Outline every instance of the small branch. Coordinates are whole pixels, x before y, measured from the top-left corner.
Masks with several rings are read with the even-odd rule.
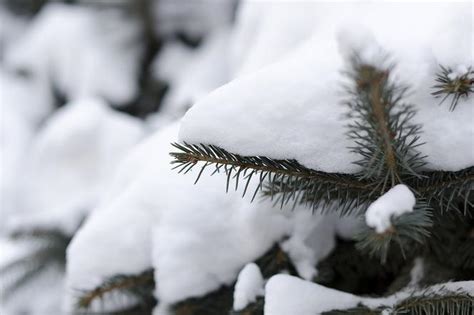
[[[386,109],[389,105],[385,103],[383,95],[384,86],[388,77],[388,72],[378,70],[368,66],[363,66],[370,68],[365,71],[371,72],[370,80],[368,87],[370,98],[370,103],[372,110],[373,117],[377,123],[377,130],[381,139],[383,139],[383,148],[385,155],[385,162],[390,174],[396,178],[392,178],[392,186],[396,184],[400,180],[397,171],[397,159],[392,144],[392,140],[394,136],[395,132],[389,129],[389,123],[386,116]]]
[[[114,292],[121,292],[132,295],[139,296],[144,292],[151,295],[154,287],[154,279],[153,270],[148,270],[138,275],[120,275],[114,276],[104,281],[105,282],[91,291],[87,291],[77,300],[77,306],[81,309],[90,307],[94,300],[101,299],[107,294]],[[151,290],[138,290],[141,288],[148,288]]]

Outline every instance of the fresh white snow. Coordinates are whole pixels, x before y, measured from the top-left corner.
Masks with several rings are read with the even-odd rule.
[[[72,295],[75,289],[83,289],[95,287],[105,277],[120,273],[137,273],[154,266],[157,281],[156,294],[163,310],[167,306],[190,297],[202,296],[224,285],[229,285],[235,281],[240,270],[248,263],[258,258],[274,244],[288,235],[290,242],[301,244],[307,248],[303,255],[299,254],[297,265],[306,265],[308,260],[315,263],[326,256],[334,245],[337,218],[330,216],[314,220],[306,208],[298,208],[293,212],[288,209],[275,211],[271,202],[250,202],[250,196],[242,199],[239,193],[225,193],[225,177],[203,174],[198,185],[192,185],[200,167],[184,176],[171,169],[169,163],[171,159],[168,153],[174,149],[169,144],[177,139],[178,123],[158,131],[136,147],[121,164],[116,178],[101,202],[74,238],[68,250],[68,287]]]
[[[371,55],[375,51],[373,45],[384,50],[397,65],[392,75],[402,82],[411,85],[412,89],[406,100],[413,103],[419,112],[413,121],[423,125],[422,140],[427,143],[419,148],[427,157],[427,168],[451,171],[474,165],[474,152],[471,148],[474,131],[472,120],[474,110],[468,99],[463,98],[454,112],[450,112],[445,104],[438,107],[439,99],[434,99],[431,94],[439,64],[455,67],[460,64],[472,64],[470,23],[470,9],[467,3],[438,3],[428,6],[416,3],[373,3],[367,4],[337,3],[330,6],[315,3],[306,7],[307,16],[314,16],[310,23],[305,19],[290,19],[294,11],[288,10],[288,32],[297,37],[311,30],[312,37],[298,47],[289,49],[275,62],[241,76],[229,83],[213,91],[189,110],[182,122],[179,139],[186,142],[214,144],[241,155],[262,155],[274,158],[294,158],[307,167],[328,172],[354,173],[360,169],[351,163],[359,158],[347,148],[353,145],[345,136],[347,120],[343,118],[347,110],[341,103],[345,97],[340,84],[345,79],[341,71],[347,68],[347,50],[354,46],[344,34],[360,34],[357,38],[363,39],[362,46]],[[269,45],[262,45],[261,50],[272,51],[273,47]],[[278,36],[290,36],[283,30],[277,29]],[[271,34],[272,30],[268,27],[257,31]],[[292,41],[288,47],[299,46]],[[297,24],[301,32],[294,32]],[[458,47],[451,50],[445,47]]]
[[[450,80],[454,80],[467,74],[468,74],[470,69],[465,65],[461,64],[459,64],[448,74],[448,77]],[[471,76],[472,78],[472,73]]]
[[[265,300],[264,315],[286,315],[290,314],[309,315],[317,315],[330,310],[339,309],[346,309],[355,307],[361,304],[373,309],[382,306],[392,307],[399,301],[413,295],[422,294],[422,292],[458,292],[461,290],[469,294],[474,294],[474,281],[449,282],[444,284],[431,286],[427,290],[429,291],[414,291],[411,289],[403,290],[390,296],[379,298],[367,298],[328,288],[318,284],[300,279],[296,277],[285,275],[275,275],[267,283],[265,289]]]
[[[365,216],[367,225],[375,229],[377,233],[382,233],[391,227],[391,220],[408,212],[412,212],[416,202],[416,199],[413,193],[406,185],[398,184],[385,193],[370,205],[366,212]]]
[[[217,1],[197,0],[178,4],[173,0],[154,1],[155,32],[163,37],[163,45],[150,72],[171,85],[159,111],[143,122],[108,107],[130,102],[138,93],[138,73],[143,50],[138,22],[114,9],[96,9],[94,0],[83,0],[91,6],[48,4],[29,24],[8,15],[0,7],[0,18],[9,22],[0,24],[0,183],[1,211],[0,234],[19,229],[52,228],[73,235],[83,218],[87,217],[68,248],[66,277],[53,267],[23,289],[0,311],[58,313],[62,302],[67,312],[74,306],[79,290],[94,288],[110,275],[135,274],[154,267],[158,305],[153,314],[169,315],[168,307],[187,298],[201,297],[235,281],[233,309],[239,311],[265,294],[265,315],[315,315],[332,309],[353,307],[360,303],[372,307],[391,305],[413,293],[423,274],[423,260],[417,259],[411,273],[411,283],[405,290],[384,298],[366,298],[331,289],[310,282],[318,273],[316,265],[333,251],[337,237],[351,240],[364,224],[363,218],[313,214],[304,207],[278,209],[269,201],[250,202],[250,194],[242,199],[240,193],[225,193],[225,176],[209,176],[209,169],[195,187],[193,183],[201,164],[185,176],[171,169],[170,142],[210,143],[242,155],[263,155],[275,158],[294,158],[307,167],[328,172],[357,173],[356,155],[347,148],[354,144],[346,138],[347,110],[341,103],[347,96],[340,85],[348,80],[342,73],[355,50],[365,62],[381,67],[396,63],[392,78],[413,87],[406,98],[419,111],[413,122],[423,124],[421,153],[428,155],[426,168],[451,171],[473,166],[474,112],[470,99],[462,99],[454,112],[430,95],[439,64],[452,68],[450,80],[464,75],[472,63],[472,6],[468,3],[400,3],[374,2],[266,1],[242,0],[232,23],[235,0]],[[416,201],[408,186],[397,185],[369,206],[364,223],[381,233],[390,227],[391,219],[412,211]],[[287,253],[299,277],[276,275],[266,283],[254,261],[277,243]],[[0,266],[31,250],[0,237]],[[94,303],[92,310],[114,310],[136,303],[129,298]],[[474,295],[474,281],[445,283],[444,290],[464,289]],[[177,32],[194,39],[202,38],[202,44],[195,49],[178,42]],[[54,88],[65,94],[69,104],[54,104]],[[144,139],[146,124],[159,131]],[[182,121],[176,122],[193,105]],[[28,303],[24,303],[24,296],[32,296]]]
[[[249,263],[241,270],[237,278],[234,290],[234,295],[233,308],[236,312],[242,310],[248,305],[256,301],[257,297],[263,295],[264,289],[264,280],[260,270],[258,266],[254,263]]]
[[[16,228],[20,225],[30,226],[38,223],[38,226],[64,228],[66,233],[71,233],[78,225],[77,219],[86,214],[94,205],[115,173],[115,168],[122,157],[144,134],[141,123],[136,119],[114,111],[107,106],[103,101],[96,99],[85,99],[66,105],[55,113],[46,123],[35,138],[27,152],[28,158],[25,162],[21,173],[17,174],[21,180],[19,192],[23,197],[15,212],[16,218],[10,223]],[[62,219],[63,223],[59,224]]]

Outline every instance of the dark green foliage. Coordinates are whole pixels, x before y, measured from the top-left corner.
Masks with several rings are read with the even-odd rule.
[[[18,246],[29,246],[25,254],[3,266],[0,267],[0,277],[2,280],[2,292],[3,298],[7,298],[12,294],[22,287],[27,284],[49,268],[56,268],[63,272],[65,265],[65,261],[66,249],[72,237],[59,230],[53,229],[49,230],[45,229],[35,229],[31,230],[18,230],[12,233],[10,237],[13,241],[17,242]]]
[[[287,254],[281,249],[279,245],[275,245],[268,251],[258,259],[255,262],[259,267],[264,278],[269,278],[274,275],[278,274],[282,272],[288,272],[291,274],[296,274],[296,270]]]
[[[82,290],[77,300],[77,309],[87,311],[91,306],[94,301],[99,301],[104,302],[108,301],[115,302],[119,297],[127,296],[134,299],[140,310],[151,310],[156,303],[153,293],[155,288],[154,273],[152,269],[150,269],[138,274],[125,274],[115,275],[106,279],[97,287],[91,290]],[[128,310],[123,310],[121,312],[125,312]]]
[[[453,211],[445,214],[436,216],[434,222],[434,231],[436,231],[428,244],[428,248],[432,256],[447,266],[460,270],[472,270],[474,275],[474,208],[471,208],[467,216],[461,214]]]
[[[257,298],[257,301],[248,305],[247,307],[242,310],[238,311],[232,311],[228,314],[230,315],[263,315],[264,307],[264,299],[262,298]]]
[[[474,70],[471,68],[467,69],[467,72],[463,75],[459,77],[455,78],[450,78],[450,74],[453,72],[451,68],[440,65],[440,70],[436,76],[436,83],[433,87],[434,91],[431,94],[437,98],[443,97],[440,103],[443,103],[446,99],[451,98],[449,110],[454,111],[458,103],[461,98],[467,98],[470,94],[474,92]]]
[[[371,180],[374,190],[382,192],[412,176],[419,177],[419,169],[425,165],[424,158],[416,149],[421,145],[420,136],[421,126],[410,123],[416,112],[412,106],[403,102],[407,88],[389,82],[391,69],[379,69],[361,62],[355,57],[349,75],[355,86],[348,88],[349,99],[345,103],[350,108],[349,116],[350,120],[348,136],[355,144],[351,149],[360,156],[360,160],[353,162],[361,167],[362,171],[358,174],[358,178]]]
[[[384,295],[388,286],[391,284],[404,267],[406,263],[401,257],[400,250],[396,247],[391,248],[388,254],[389,260],[384,264],[380,264],[380,259],[366,255],[356,248],[356,242],[338,239],[336,246],[331,254],[317,265],[318,274],[314,281],[324,286],[358,295],[364,295],[368,294],[375,295]]]
[[[225,286],[211,293],[199,298],[191,298],[178,303],[173,306],[172,311],[172,315],[224,315],[228,313],[232,308],[233,300],[233,286]]]
[[[454,172],[432,171],[422,172],[422,179],[413,179],[412,181],[408,181],[408,185],[414,189],[419,197],[425,199],[433,207],[439,207],[441,211],[456,210],[461,211],[466,214],[469,208],[473,208],[474,205],[471,199],[474,180],[474,167],[470,167]]]

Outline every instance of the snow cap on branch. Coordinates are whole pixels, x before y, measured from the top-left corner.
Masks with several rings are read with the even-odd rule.
[[[242,270],[239,274],[237,280],[234,291],[234,299],[233,308],[235,311],[239,311],[245,308],[248,304],[256,301],[257,296],[263,295],[263,288],[264,280],[260,270],[258,266],[254,263],[248,263]]]
[[[412,212],[416,202],[415,196],[407,186],[400,183],[392,188],[369,206],[366,213],[366,221],[367,225],[375,229],[377,233],[382,233],[388,230],[391,226],[391,217],[397,217],[408,212]]]

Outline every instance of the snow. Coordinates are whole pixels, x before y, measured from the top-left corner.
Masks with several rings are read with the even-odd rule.
[[[19,201],[22,197],[18,192],[20,183],[19,176],[26,159],[25,154],[33,136],[33,130],[24,119],[9,107],[0,109],[0,174],[0,211],[2,219],[0,222],[0,227],[3,228],[5,223],[5,219],[17,208]]]
[[[308,247],[305,258],[315,262],[329,252],[334,244],[336,217],[314,219],[306,209],[275,211],[271,202],[249,202],[250,197],[242,199],[239,193],[225,193],[225,178],[221,176],[210,177],[204,173],[198,185],[192,185],[200,166],[185,177],[169,167],[171,159],[168,153],[173,150],[169,143],[176,140],[179,124],[174,124],[160,130],[139,144],[122,162],[116,177],[100,203],[75,236],[68,250],[68,289],[72,300],[74,289],[94,288],[105,277],[120,273],[137,273],[154,266],[157,281],[156,296],[161,304],[160,309],[187,298],[202,296],[224,285],[232,284],[244,266],[264,254],[271,246],[285,237],[294,238]]]
[[[413,193],[406,185],[398,184],[392,188],[372,203],[368,208],[365,215],[367,225],[375,229],[377,233],[385,233],[391,226],[391,220],[404,214],[405,213],[412,212],[416,203],[416,199]]]
[[[129,148],[143,136],[142,124],[137,119],[112,111],[102,100],[92,99],[85,99],[66,105],[55,113],[47,122],[35,138],[29,150],[24,153],[29,155],[22,169],[19,193],[23,196],[20,204],[16,210],[17,217],[10,222],[12,228],[18,228],[18,224],[28,226],[37,224],[44,227],[54,227],[63,228],[65,233],[72,233],[78,225],[77,219],[85,216],[98,199],[108,182],[114,174],[117,163]],[[57,225],[61,220],[63,224]]]
[[[310,315],[316,315],[326,311],[337,309],[343,309],[355,307],[360,300],[355,296],[351,294],[324,287],[320,285],[291,276],[285,275],[275,275],[267,283],[265,289],[265,298],[264,315],[285,315],[289,314]]]
[[[181,44],[172,42],[166,46],[160,54],[155,62],[154,68],[156,77],[167,80],[171,86],[163,99],[160,110],[156,115],[160,120],[165,116],[170,116],[174,118],[182,117],[186,111],[193,103],[207,95],[212,90],[222,85],[230,80],[230,76],[228,52],[230,33],[230,28],[223,28],[210,34],[199,47],[192,52]]]
[[[463,76],[469,73],[469,69],[466,65],[460,64],[461,65],[457,65],[448,75],[448,77],[450,80],[454,80]]]
[[[427,156],[427,168],[438,170],[454,171],[474,165],[474,151],[470,149],[474,134],[474,127],[471,122],[473,111],[468,99],[463,98],[454,112],[450,113],[445,106],[439,106],[431,94],[438,65],[472,64],[470,29],[470,11],[466,3],[438,3],[431,5],[404,3],[372,3],[368,4],[338,3],[330,6],[314,3],[305,7],[307,16],[313,16],[312,23],[305,19],[291,19],[299,16],[289,9],[287,20],[288,34],[278,28],[273,34],[268,27],[257,28],[256,33],[268,32],[267,36],[291,36],[302,38],[301,45],[291,42],[288,46],[297,48],[285,50],[285,44],[277,45],[282,57],[273,62],[244,73],[229,83],[215,90],[194,105],[183,118],[179,139],[183,142],[213,144],[242,155],[262,155],[274,158],[293,158],[310,168],[327,172],[353,173],[359,170],[357,165],[349,163],[359,158],[347,148],[354,144],[345,136],[347,121],[344,117],[347,109],[340,104],[344,100],[341,85],[345,78],[341,71],[346,69],[348,51],[353,45],[346,34],[355,35],[364,41],[360,44],[369,56],[380,49],[387,52],[397,65],[393,73],[394,78],[412,86],[411,94],[407,97],[407,101],[414,104],[418,112],[413,121],[424,126],[421,140],[427,143],[418,149]],[[255,46],[253,54],[260,50],[270,51],[274,48],[269,43],[261,47]],[[308,30],[312,34],[310,39],[303,41]],[[457,46],[455,50],[445,48]]]
[[[270,278],[265,287],[265,298],[264,315],[285,315],[289,314],[312,315],[316,315],[336,309],[346,309],[355,307],[360,304],[364,305],[372,309],[382,306],[387,307],[392,307],[399,301],[409,297],[421,294],[426,291],[413,291],[413,289],[407,289],[386,297],[378,298],[371,298],[358,296],[329,288],[291,276],[279,274]],[[474,281],[459,281],[437,285],[427,288],[428,292],[457,292],[460,290],[469,294],[474,294]]]
[[[314,214],[310,211],[303,211],[295,216],[293,231],[290,237],[281,243],[281,249],[287,253],[294,265],[298,273],[303,279],[310,280],[317,275],[316,264],[330,253],[335,246],[335,233],[336,225],[338,221],[336,217],[328,215]]]
[[[10,69],[28,71],[36,78],[50,85],[50,89],[57,88],[70,100],[85,97],[103,97],[112,103],[120,105],[131,100],[137,94],[137,80],[141,51],[141,45],[128,45],[131,40],[137,39],[140,33],[139,27],[132,21],[113,10],[95,10],[85,7],[56,4],[47,4],[33,22],[26,32],[5,51],[4,65]]]
[[[2,66],[0,69],[0,100],[0,110],[2,114],[6,112],[13,112],[31,128],[35,128],[49,115],[53,108],[53,97],[48,87],[48,83],[34,77],[23,77],[7,72]]]
[[[263,277],[259,268],[255,263],[248,263],[242,270],[238,275],[234,290],[233,310],[238,311],[242,310],[250,304],[256,301],[257,297],[263,295],[263,291],[264,281]]]

